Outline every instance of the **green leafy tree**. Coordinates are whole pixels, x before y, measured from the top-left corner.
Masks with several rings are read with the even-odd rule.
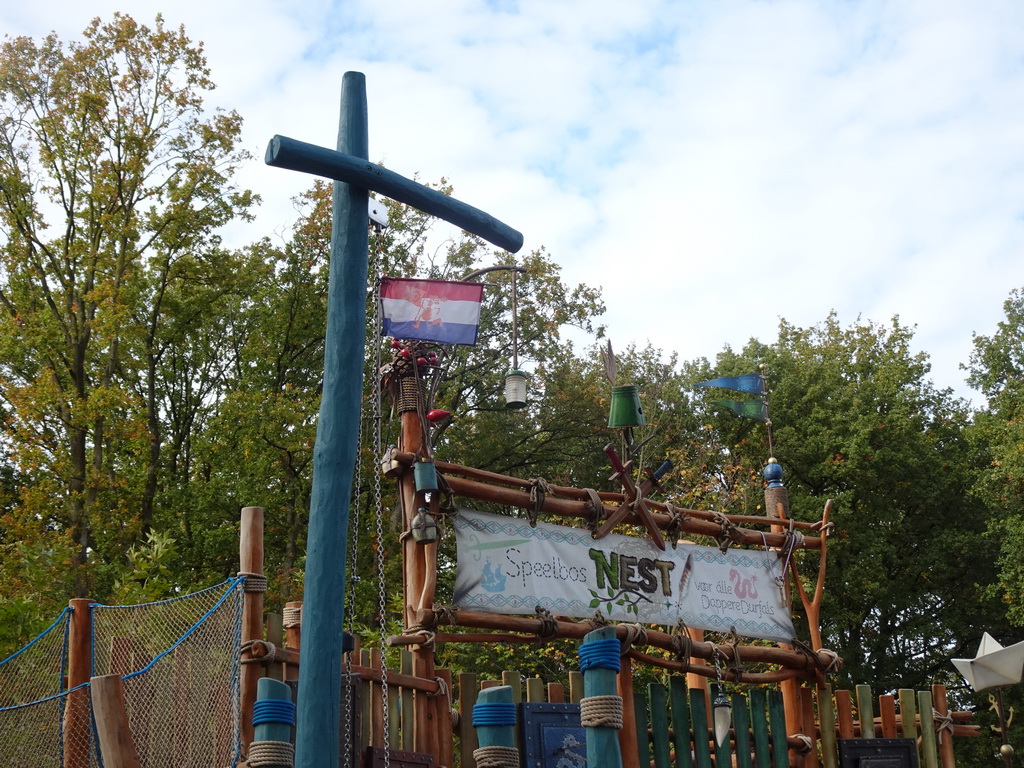
[[[214,305],[231,273],[218,246],[217,228],[247,211],[252,196],[233,187],[232,172],[247,155],[236,148],[242,119],[236,113],[208,113],[202,99],[213,86],[200,46],[193,45],[182,30],[166,29],[160,16],[151,30],[120,14],[105,24],[96,19],[85,31],[83,40],[64,44],[54,33],[38,43],[28,38],[8,39],[0,49],[0,228],[3,234],[0,274],[0,397],[6,406],[5,436],[23,479],[15,508],[4,518],[4,545],[37,544],[63,576],[51,582],[83,596],[93,587],[92,563],[111,562],[147,528],[152,519],[166,432],[163,420],[171,400],[167,388],[192,386],[167,380],[177,374],[197,380],[195,371],[183,372],[168,350],[185,345],[182,334]]]
[[[770,405],[775,437],[775,454],[783,466],[794,518],[819,520],[827,498],[835,499],[823,621],[825,641],[846,660],[842,678],[850,683],[869,682],[884,690],[954,681],[949,657],[974,652],[969,646],[981,625],[1000,616],[999,607],[985,596],[993,577],[995,541],[987,532],[987,509],[970,493],[979,457],[965,436],[970,414],[965,403],[930,383],[927,355],[912,350],[913,331],[894,318],[890,326],[861,321],[844,328],[833,313],[821,324],[803,329],[782,321],[777,342],[769,346],[752,340],[740,355],[727,350],[718,357],[718,375],[748,373],[765,363],[771,383]],[[762,467],[768,453],[761,425],[729,416],[715,424],[724,446],[752,472]]]

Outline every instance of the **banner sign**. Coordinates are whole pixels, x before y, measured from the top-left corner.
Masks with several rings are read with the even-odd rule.
[[[732,549],[723,554],[718,548],[683,544],[661,551],[650,539],[614,534],[594,540],[588,530],[542,523],[533,528],[524,520],[462,509],[453,517],[457,548],[457,569],[454,603],[464,609],[503,614],[533,614],[537,605],[555,614],[577,618],[591,617],[597,609],[611,620],[674,625],[681,619],[690,627],[727,633],[733,626],[740,635],[789,642],[796,634],[777,579],[783,576],[778,552]]]

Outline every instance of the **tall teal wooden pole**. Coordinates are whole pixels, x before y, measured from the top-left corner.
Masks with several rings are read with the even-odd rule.
[[[314,454],[314,464],[307,543],[302,631],[302,662],[300,666],[296,738],[296,768],[337,768],[340,755],[339,734],[348,512],[356,454],[362,392],[362,365],[365,341],[365,306],[368,266],[368,189],[335,181],[323,387]],[[337,151],[367,160],[368,156],[368,132],[365,75],[348,71],[343,78]]]

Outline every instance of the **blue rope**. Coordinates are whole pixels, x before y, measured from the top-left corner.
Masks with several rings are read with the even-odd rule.
[[[509,702],[491,702],[489,703],[478,703],[474,705],[472,712],[472,722],[474,727],[496,725],[516,725],[516,704]]]
[[[253,718],[253,726],[265,723],[282,723],[290,725],[295,725],[295,713],[296,707],[293,702],[282,699],[267,699],[265,700],[258,700],[254,703]]]
[[[621,670],[621,642],[616,638],[607,638],[609,639],[596,640],[579,645],[578,651],[580,662],[580,671],[585,672],[590,669],[600,668],[613,670],[617,672]]]

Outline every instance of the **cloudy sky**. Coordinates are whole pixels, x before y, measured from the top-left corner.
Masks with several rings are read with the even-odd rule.
[[[76,38],[91,18],[121,10],[150,25],[157,11],[204,43],[217,89],[207,101],[239,111],[246,120],[245,144],[258,157],[241,179],[265,199],[258,222],[230,235],[244,241],[286,233],[295,216],[290,199],[309,185],[310,178],[262,165],[263,150],[274,133],[334,147],[341,75],[353,69],[367,74],[371,158],[406,176],[453,181],[456,195],[524,232],[527,249],[546,247],[570,281],[602,285],[608,310],[605,320],[616,346],[648,343],[690,360],[754,338],[772,342],[780,317],[800,326],[816,325],[834,309],[845,326],[860,317],[886,323],[895,314],[917,329],[917,346],[931,355],[935,383],[971,397],[959,365],[970,357],[972,333],[992,334],[1010,289],[1024,285],[1024,7],[1018,0],[542,0],[303,0],[178,0],[174,3],[45,0],[2,4],[0,33],[39,36],[54,29],[65,39]]]

